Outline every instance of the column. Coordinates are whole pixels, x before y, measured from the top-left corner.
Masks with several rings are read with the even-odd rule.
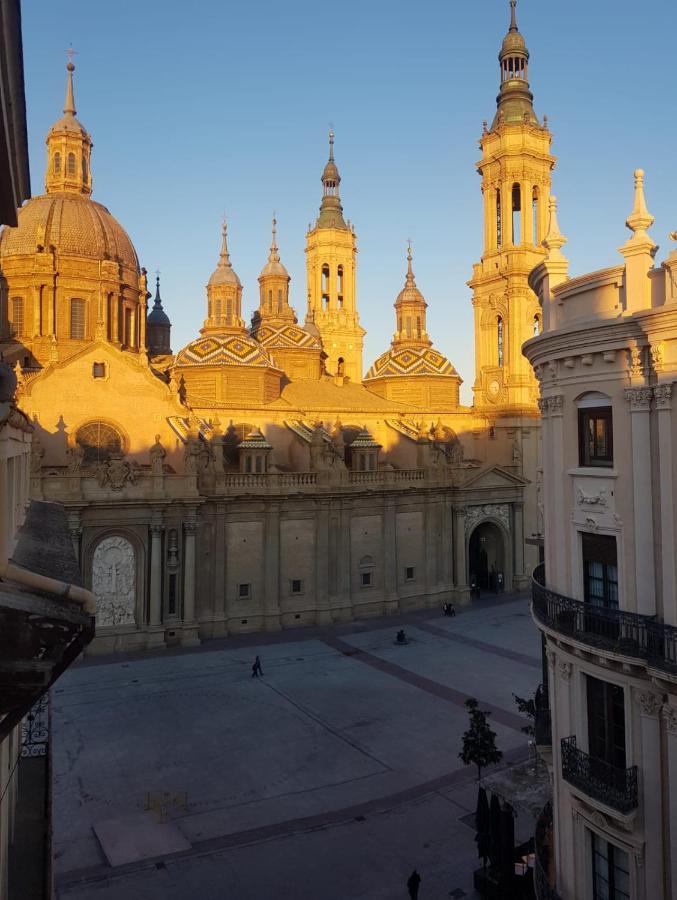
[[[395,612],[398,608],[398,570],[396,536],[396,514],[395,499],[393,495],[386,494],[384,499],[383,518],[384,596],[387,612]]]
[[[190,519],[184,523],[185,544],[184,555],[184,586],[183,609],[183,622],[191,625],[195,620],[195,542],[196,528],[195,511]]]
[[[162,555],[162,534],[163,528],[161,519],[162,515],[160,511],[153,514],[153,520],[150,527],[151,535],[151,565],[149,625],[154,626],[160,626],[161,620]]]
[[[82,533],[81,512],[79,509],[70,509],[67,516],[69,530],[77,563],[80,563],[80,541]]]
[[[264,630],[280,630],[279,588],[280,574],[279,570],[280,558],[280,508],[278,502],[267,500],[264,516]]]
[[[668,780],[663,785],[667,816],[669,823],[669,846],[667,854],[666,865],[668,872],[668,885],[672,884],[673,893],[677,883],[677,705],[667,705],[663,707],[662,714],[665,727],[666,758]]]
[[[456,507],[454,511],[455,548],[456,566],[456,588],[459,593],[466,594],[468,589],[467,578],[466,546],[465,523],[466,511],[465,507]]]
[[[524,530],[523,521],[524,517],[523,513],[524,507],[522,502],[515,502],[513,505],[513,512],[514,524],[513,531],[514,553],[514,578],[521,579],[524,575]]]
[[[640,709],[641,747],[641,760],[632,760],[628,762],[638,762],[640,786],[643,804],[643,816],[645,831],[645,860],[644,864],[645,894],[647,898],[659,900],[664,897],[663,888],[663,819],[662,810],[664,783],[661,774],[660,724],[659,715],[662,703],[660,695],[647,691],[635,691],[635,697]]]
[[[625,389],[625,397],[629,404],[632,436],[632,467],[633,489],[636,611],[644,615],[654,615],[656,611],[652,507],[652,477],[650,427],[650,406],[653,392],[651,388],[642,387]]]
[[[672,388],[671,384],[662,384],[653,388],[658,420],[660,505],[662,576],[662,612],[664,621],[671,625],[677,624],[677,604],[674,550],[675,541],[674,524],[673,476],[672,467],[672,440],[671,425],[672,419],[671,400]]]
[[[120,309],[119,296],[112,293],[110,296],[110,314],[111,320],[110,329],[111,341],[115,343],[120,343],[120,336],[119,332],[120,328]]]

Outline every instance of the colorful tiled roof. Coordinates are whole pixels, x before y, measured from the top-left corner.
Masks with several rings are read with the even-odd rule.
[[[176,366],[212,366],[229,365],[263,367],[275,367],[274,361],[262,346],[250,337],[241,335],[208,335],[192,342],[179,352],[176,362]]]
[[[459,379],[459,375],[449,360],[433,348],[425,347],[399,347],[395,349],[390,349],[376,360],[365,377],[365,381],[381,377],[442,376]]]
[[[254,336],[259,343],[268,349],[289,348],[300,348],[318,350],[322,348],[318,338],[299,326],[287,323],[280,325],[275,325],[263,323],[256,330]]]

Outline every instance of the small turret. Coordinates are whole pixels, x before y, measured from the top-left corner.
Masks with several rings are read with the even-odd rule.
[[[163,308],[160,292],[160,280],[159,273],[157,273],[156,282],[156,292],[152,309],[147,317],[147,340],[148,352],[151,357],[171,355],[171,322]]]

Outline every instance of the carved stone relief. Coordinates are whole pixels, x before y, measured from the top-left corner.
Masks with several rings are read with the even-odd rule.
[[[498,519],[504,526],[510,532],[510,510],[508,504],[500,504],[498,505],[491,505],[471,506],[467,507],[465,519],[465,532],[467,537],[472,532],[478,523],[486,519],[491,518]]]
[[[648,717],[657,717],[662,705],[662,701],[660,696],[649,691],[642,691],[635,694],[636,699],[640,707],[641,714]]]
[[[98,544],[94,553],[92,564],[92,589],[96,599],[96,627],[135,624],[136,586],[136,563],[134,549],[128,540],[121,536],[114,535],[106,538]]]

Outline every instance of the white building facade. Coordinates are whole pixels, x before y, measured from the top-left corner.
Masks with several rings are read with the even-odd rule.
[[[635,172],[635,203],[626,224],[632,235],[620,249],[624,263],[570,280],[553,199],[544,262],[533,271],[529,279],[543,306],[543,333],[523,345],[541,386],[543,476],[541,497],[545,539],[545,562],[534,574],[533,616],[545,639],[552,730],[553,828],[541,823],[539,896],[578,900],[663,900],[677,896],[677,581],[675,563],[675,480],[677,417],[673,403],[673,383],[677,378],[677,250],[658,266],[654,260],[657,248],[648,232],[653,220],[644,202],[644,172]]]

